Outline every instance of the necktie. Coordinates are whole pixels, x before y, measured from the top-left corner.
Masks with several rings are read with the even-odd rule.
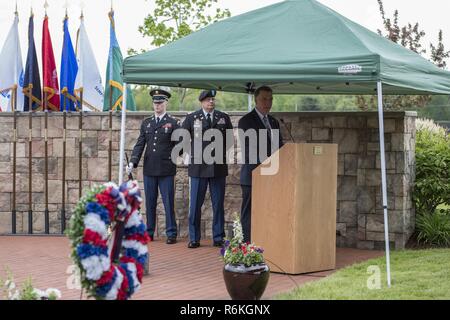
[[[270,139],[271,139],[272,135],[271,134],[271,128],[269,124],[267,116],[264,116],[263,118],[263,122],[266,128]]]
[[[212,128],[211,115],[209,112],[207,115],[207,122],[210,128],[211,126]]]
[[[160,119],[158,116],[156,119],[156,124],[158,125],[160,121]]]

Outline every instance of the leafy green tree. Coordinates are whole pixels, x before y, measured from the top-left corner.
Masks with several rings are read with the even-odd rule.
[[[419,118],[424,118],[433,119],[437,121],[445,121],[450,122],[450,96],[444,96],[440,95],[438,96],[433,96],[431,100],[425,107],[416,109]]]
[[[151,38],[151,44],[157,47],[162,46],[182,38],[198,30],[218,21],[231,16],[229,9],[222,9],[216,6],[218,0],[155,0],[155,8],[152,14],[147,15],[143,23],[138,30],[145,37]],[[183,105],[189,90],[182,88],[176,88],[172,90],[177,93],[179,109],[184,109]],[[130,53],[137,53],[137,50],[130,50]],[[149,97],[147,102],[150,103]]]
[[[155,0],[156,7],[153,13],[147,16],[144,20],[144,24],[139,27],[139,31],[143,36],[152,38],[152,45],[159,47],[184,37],[208,25],[225,18],[230,17],[231,12],[227,9],[216,8],[211,15],[204,13],[211,10],[218,0]]]
[[[445,68],[447,64],[446,63],[445,59],[446,59],[450,58],[450,51],[446,51],[444,47],[443,40],[443,33],[441,29],[438,35],[438,43],[436,47],[432,44],[430,44],[431,52],[431,56],[432,60],[437,66],[441,68]]]
[[[384,8],[382,0],[377,0],[379,5],[379,10],[383,21],[384,31],[378,30],[379,34],[394,42],[403,46],[419,54],[425,54],[428,52],[422,47],[422,42],[425,32],[420,27],[418,22],[414,24],[409,23],[402,27],[399,24],[399,13],[396,9],[392,18],[387,17]],[[387,109],[402,109],[414,107],[422,108],[429,103],[432,99],[431,95],[400,96],[393,95],[384,97],[384,103]],[[438,36],[438,42],[436,46],[430,43],[431,57],[431,61],[441,68],[445,68],[446,64],[445,60],[450,57],[450,51],[446,51],[443,42],[443,35],[441,30]],[[377,98],[374,96],[356,96],[356,102],[359,107],[364,110],[373,109],[377,107]]]

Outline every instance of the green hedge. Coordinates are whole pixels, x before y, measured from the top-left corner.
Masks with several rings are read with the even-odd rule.
[[[413,196],[416,209],[418,214],[433,214],[439,205],[450,205],[450,139],[443,128],[437,125],[430,120],[425,120],[417,119],[416,150],[416,181]]]
[[[416,181],[413,196],[417,215],[416,222],[416,229],[418,237],[418,241],[425,244],[435,246],[450,246],[450,203],[450,139],[443,128],[437,125],[432,120],[426,120],[418,119],[416,123],[417,130],[416,141]]]
[[[418,234],[418,241],[425,244],[433,246],[446,247],[450,247],[450,215],[447,210],[438,210],[433,214],[421,214],[417,216],[416,221],[416,226]]]

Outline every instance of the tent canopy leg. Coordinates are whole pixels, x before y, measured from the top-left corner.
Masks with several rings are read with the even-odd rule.
[[[380,158],[381,166],[382,188],[382,195],[384,218],[385,247],[387,275],[387,284],[390,289],[391,286],[390,261],[389,232],[388,221],[388,217],[387,210],[388,212],[387,190],[386,167],[385,151],[384,128],[383,98],[382,86],[382,82],[380,80],[377,84],[378,104],[379,127],[380,143]]]

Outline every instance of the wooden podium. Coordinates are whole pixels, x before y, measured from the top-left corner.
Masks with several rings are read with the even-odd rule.
[[[290,143],[285,145],[252,172],[252,207],[251,232],[252,242],[264,248],[264,256],[272,271],[291,274],[298,274],[335,269],[336,235],[337,168],[337,144],[322,144]],[[277,160],[279,164],[278,172],[273,175],[267,175],[264,171],[270,159],[274,164]]]

